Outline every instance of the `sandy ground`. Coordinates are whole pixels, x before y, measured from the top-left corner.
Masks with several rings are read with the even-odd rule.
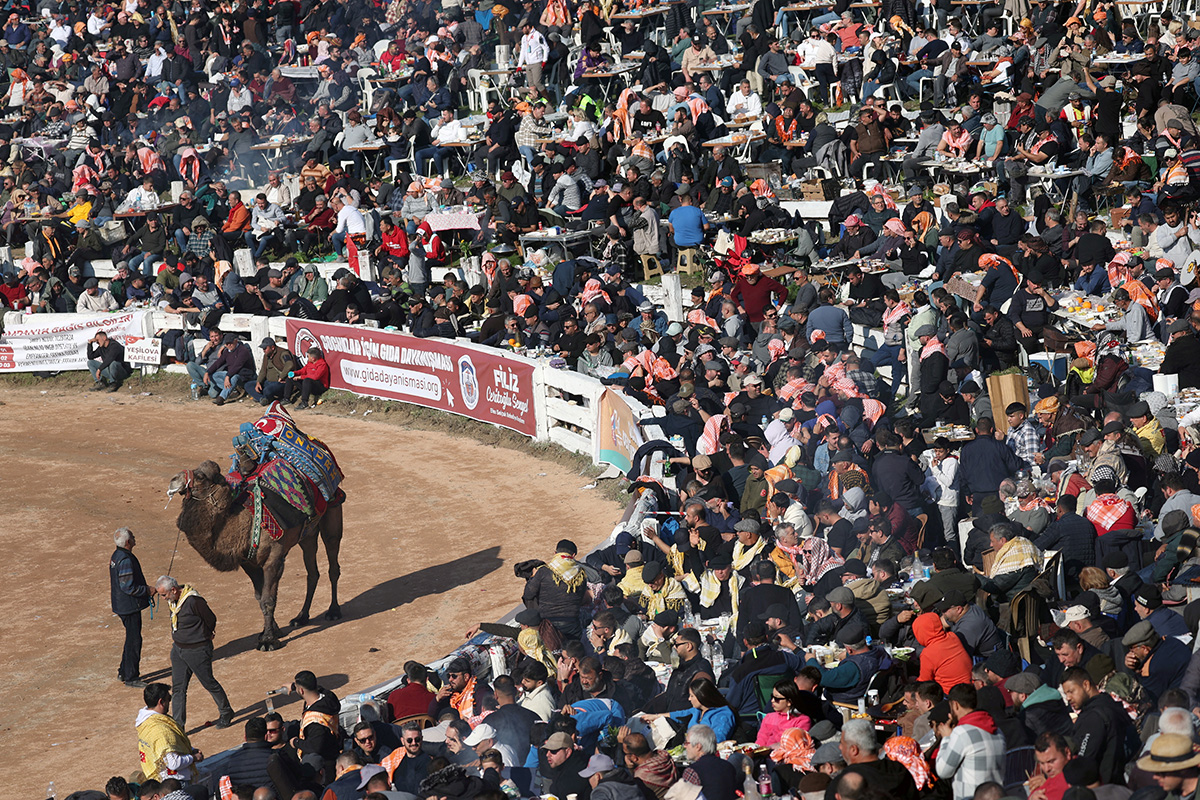
[[[124,633],[110,606],[107,567],[114,529],[127,524],[137,535],[136,553],[150,582],[166,571],[176,539],[177,498],[164,510],[166,485],[173,474],[211,457],[225,468],[238,424],[256,418],[258,407],[247,402],[225,407],[138,394],[132,383],[117,394],[81,392],[45,384],[36,388],[0,387],[0,417],[7,455],[0,477],[0,539],[5,561],[0,606],[3,688],[0,707],[0,770],[11,797],[40,798],[52,778],[59,797],[139,769],[134,721],[142,694],[116,681]],[[263,711],[266,691],[287,683],[298,669],[311,669],[340,696],[398,675],[406,659],[433,660],[452,649],[472,622],[496,619],[518,603],[522,584],[511,569],[518,560],[546,556],[564,535],[587,547],[608,535],[620,509],[584,486],[590,479],[526,453],[435,433],[364,420],[343,410],[337,415],[298,411],[298,423],[333,448],[345,473],[346,504],[340,594],[345,619],[285,632],[286,648],[270,654],[253,649],[262,618],[244,573],[217,573],[181,539],[172,573],[203,593],[218,617],[216,673],[242,720]],[[164,608],[144,617],[143,674],[169,683],[169,618]],[[292,553],[280,591],[278,622],[285,626],[303,601],[304,580],[299,551]],[[191,734],[194,746],[212,754],[241,742],[241,724],[222,732],[210,727]],[[216,706],[194,680],[189,693],[189,728],[216,719]],[[312,610],[318,620],[329,604],[328,584],[323,575]],[[297,699],[279,710],[295,716],[300,707]]]

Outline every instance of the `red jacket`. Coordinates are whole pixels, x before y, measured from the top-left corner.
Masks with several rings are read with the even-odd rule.
[[[330,385],[330,372],[328,363],[324,358],[320,358],[315,361],[306,364],[294,374],[297,379],[313,379],[320,383],[324,388],[328,389]]]
[[[913,634],[923,649],[920,654],[920,668],[919,681],[935,681],[947,692],[956,685],[971,682],[972,661],[957,635],[948,632],[943,628],[941,617],[937,613],[927,612],[919,616],[913,623]]]
[[[385,251],[389,255],[401,258],[409,255],[409,249],[408,238],[405,230],[399,226],[395,226],[390,234],[384,234],[382,237],[382,246]]]
[[[755,284],[749,283],[745,277],[739,277],[731,293],[731,299],[745,309],[749,319],[753,323],[760,322],[763,318],[763,311],[771,303],[771,293],[777,294],[781,302],[787,299],[787,291],[784,286],[777,281],[765,275],[761,275]]]

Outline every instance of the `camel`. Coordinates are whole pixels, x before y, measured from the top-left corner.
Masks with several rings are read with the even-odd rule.
[[[311,528],[317,526],[328,557],[332,599],[324,618],[331,621],[342,618],[337,592],[340,569],[338,557],[343,530],[343,505],[331,503],[321,517],[309,520],[305,525],[288,528],[277,541],[263,536],[252,561],[249,557],[253,511],[240,504],[233,505],[233,493],[217,463],[206,459],[196,470],[181,472],[170,480],[168,495],[181,494],[183,504],[176,525],[186,536],[188,541],[207,563],[219,571],[228,572],[240,567],[251,579],[263,615],[264,627],[258,638],[257,650],[272,651],[283,647],[275,620],[277,593],[287,554],[299,543],[307,573],[307,588],[303,609],[290,623],[292,627],[308,623],[310,607],[320,575],[317,559],[318,539]]]

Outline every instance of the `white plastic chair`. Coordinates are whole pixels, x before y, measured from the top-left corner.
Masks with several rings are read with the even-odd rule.
[[[471,90],[470,95],[478,99],[479,103],[471,107],[475,110],[483,111],[487,108],[488,98],[490,94],[494,93],[498,102],[503,102],[503,95],[500,89],[495,86],[481,86],[481,70],[477,69],[470,69],[468,72],[468,79],[471,86]]]

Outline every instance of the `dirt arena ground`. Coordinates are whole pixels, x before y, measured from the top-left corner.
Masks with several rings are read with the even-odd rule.
[[[138,394],[130,385],[118,394],[81,392],[49,383],[29,388],[0,385],[0,417],[6,457],[0,476],[0,541],[6,561],[0,603],[3,687],[0,700],[0,771],[9,797],[40,798],[51,779],[60,798],[80,788],[102,789],[108,777],[138,770],[135,720],[142,694],[116,681],[123,637],[120,621],[111,614],[107,570],[114,529],[127,524],[137,535],[136,551],[149,581],[166,571],[176,539],[177,498],[164,510],[169,477],[210,457],[227,469],[230,440],[241,422],[257,418],[258,407],[247,402],[225,407]],[[333,448],[346,474],[347,507],[340,594],[345,619],[285,632],[286,648],[270,654],[253,649],[262,618],[244,573],[217,573],[181,539],[172,573],[203,593],[218,617],[216,670],[241,720],[263,711],[266,692],[287,683],[298,669],[311,669],[340,696],[398,675],[405,659],[437,659],[455,646],[471,623],[498,618],[518,602],[522,585],[511,566],[526,558],[546,556],[564,535],[587,547],[607,536],[621,511],[575,470],[519,451],[443,434],[377,423],[341,408],[297,413],[300,426]],[[169,617],[164,608],[144,615],[143,674],[169,683]],[[278,621],[285,626],[303,601],[304,575],[298,551],[291,555],[280,591]],[[190,731],[194,746],[213,754],[242,741],[241,724],[225,730]],[[189,728],[216,719],[215,704],[194,680],[189,693]],[[325,613],[330,597],[324,574],[314,602],[314,619]],[[298,714],[299,701],[280,707],[285,716]]]

